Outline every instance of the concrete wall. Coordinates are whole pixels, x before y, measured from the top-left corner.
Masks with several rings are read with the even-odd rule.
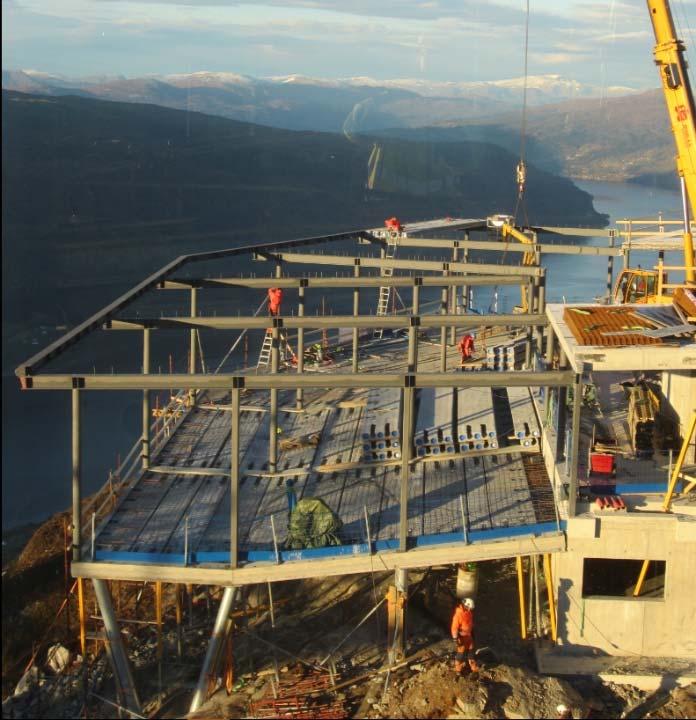
[[[662,378],[662,385],[663,393],[671,409],[680,420],[680,431],[682,438],[686,431],[691,415],[696,409],[696,371],[683,371],[681,372],[664,372]],[[687,462],[695,460],[696,451],[692,450],[687,456]]]
[[[683,657],[696,658],[696,519],[664,513],[629,513],[622,515],[594,517],[588,514],[568,520],[568,552],[554,554],[554,577],[558,600],[558,644],[571,653],[586,653],[591,648],[610,655],[626,656]],[[666,560],[666,569],[664,598],[582,597],[583,561],[587,557],[597,558]]]

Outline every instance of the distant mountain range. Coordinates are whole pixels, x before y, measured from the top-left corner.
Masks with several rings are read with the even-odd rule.
[[[180,253],[378,225],[394,213],[405,221],[450,215],[477,217],[512,210],[516,194],[514,179],[515,156],[500,147],[477,142],[433,143],[345,135],[270,128],[193,112],[185,112],[152,105],[102,101],[84,97],[33,95],[3,90],[3,278],[16,321],[30,316],[32,308],[56,309],[55,288],[93,287],[108,283],[132,283]],[[531,166],[529,172],[528,212],[531,223],[604,225],[607,217],[594,212],[591,197],[567,180]]]
[[[517,110],[522,106],[523,79],[480,82],[436,82],[417,79],[378,80],[362,77],[333,80],[294,75],[269,78],[257,78],[231,73],[207,72],[138,78],[111,77],[91,78],[68,78],[26,70],[22,71],[2,71],[2,89],[54,95],[74,94],[102,99],[159,104],[166,107],[203,112],[239,120],[289,129],[355,133],[395,127],[417,127],[452,120],[458,121]],[[631,89],[619,87],[602,88],[565,79],[555,74],[529,77],[527,99],[531,107],[573,98],[626,95]]]

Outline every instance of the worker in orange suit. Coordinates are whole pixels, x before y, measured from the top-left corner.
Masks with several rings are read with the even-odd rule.
[[[473,619],[474,600],[470,598],[465,598],[460,601],[456,608],[452,619],[451,628],[451,632],[452,638],[456,646],[455,663],[455,672],[461,674],[464,670],[467,659],[471,672],[478,672],[479,667],[474,658]]]
[[[280,314],[280,310],[283,293],[281,288],[269,288],[268,293],[268,302],[269,312],[271,316],[276,316]]]
[[[461,354],[462,358],[461,364],[464,365],[473,356],[474,348],[474,337],[468,333],[463,336],[458,345],[458,348]]]

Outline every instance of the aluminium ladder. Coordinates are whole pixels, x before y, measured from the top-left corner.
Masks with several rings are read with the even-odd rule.
[[[257,374],[261,368],[267,368],[270,363],[272,353],[273,341],[273,328],[267,328],[260,352],[256,368]],[[295,355],[290,345],[285,331],[281,330],[279,338],[280,352],[280,356],[281,362],[287,362],[288,353],[292,359]]]
[[[389,301],[391,294],[391,288],[388,286],[380,286],[379,291],[378,302],[376,316],[386,316],[388,312]],[[397,246],[398,234],[390,232],[387,236],[384,259],[391,259],[395,257]],[[393,277],[393,267],[383,267],[380,271],[381,277]],[[381,339],[383,335],[383,328],[373,330],[373,338],[377,339]]]

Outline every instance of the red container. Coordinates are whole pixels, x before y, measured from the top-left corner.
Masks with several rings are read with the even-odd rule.
[[[590,460],[592,473],[611,475],[614,470],[614,455],[606,453],[591,453]]]

